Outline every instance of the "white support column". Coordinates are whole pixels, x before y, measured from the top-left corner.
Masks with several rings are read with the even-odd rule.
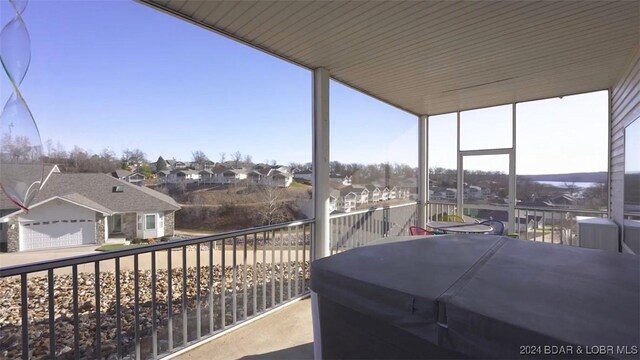
[[[456,198],[457,210],[456,215],[462,216],[463,214],[464,178],[463,175],[463,158],[460,152],[461,147],[460,144],[460,121],[461,115],[459,110],[457,113],[457,126],[456,124],[457,133],[457,188],[456,186],[457,191]]]
[[[313,174],[312,180],[315,224],[314,230],[314,243],[312,259],[318,259],[330,255],[330,248],[329,197],[330,193],[329,184],[330,166],[329,168],[330,154],[330,142],[329,105],[329,80],[330,78],[328,70],[321,68],[314,70],[313,77]]]
[[[419,152],[418,177],[419,181],[418,190],[420,205],[418,215],[418,226],[423,228],[426,226],[427,208],[428,193],[429,189],[428,162],[428,118],[426,115],[418,116],[419,126],[419,134],[418,138],[419,142]]]
[[[512,146],[509,158],[509,209],[508,207],[509,224],[512,224],[509,232],[516,234],[519,221],[515,216],[515,208],[517,200],[516,193],[516,112],[517,104],[513,102],[512,107]]]

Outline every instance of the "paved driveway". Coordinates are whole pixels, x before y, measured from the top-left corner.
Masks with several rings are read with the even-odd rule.
[[[0,268],[9,266],[20,265],[30,263],[69,257],[78,256],[94,253],[96,248],[97,248],[101,245],[85,245],[85,246],[51,249],[36,250],[10,253],[0,253]]]

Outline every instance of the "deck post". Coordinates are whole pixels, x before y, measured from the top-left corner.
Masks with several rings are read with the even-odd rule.
[[[427,208],[428,194],[429,188],[428,184],[429,180],[428,171],[428,148],[427,144],[428,134],[428,123],[427,125],[428,118],[425,114],[418,117],[419,125],[419,134],[418,138],[419,144],[419,156],[418,173],[419,182],[418,186],[419,202],[419,206],[417,226],[424,228],[426,226]]]
[[[329,184],[330,139],[329,102],[329,71],[322,68],[318,68],[313,71],[313,158],[312,169],[313,175],[312,179],[314,211],[315,223],[313,236],[312,259],[318,259],[330,255],[330,250],[329,197],[330,193]]]

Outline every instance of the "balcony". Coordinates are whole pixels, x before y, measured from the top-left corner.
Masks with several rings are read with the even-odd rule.
[[[174,0],[144,0],[140,2],[311,70],[314,88],[313,189],[314,218],[301,221],[240,230],[211,236],[149,245],[125,250],[0,268],[0,358],[157,358],[171,355],[181,358],[220,357],[310,358],[309,273],[310,261],[368,245],[381,238],[408,235],[408,228],[446,214],[470,215],[463,201],[464,181],[457,181],[457,189],[449,189],[443,201],[429,200],[429,116],[451,113],[460,118],[461,112],[499,105],[515,107],[517,103],[606,89],[609,102],[608,142],[607,210],[557,209],[518,206],[515,200],[515,143],[493,150],[455,150],[461,164],[464,156],[509,155],[509,203],[504,208],[511,233],[522,240],[576,246],[576,216],[609,217],[623,228],[626,220],[638,219],[638,213],[624,210],[625,153],[625,129],[640,117],[640,91],[636,81],[640,75],[640,7],[632,2],[542,3],[471,3],[427,2],[423,3],[323,3],[219,2],[189,2]],[[417,201],[330,215],[329,164],[329,82],[331,78],[415,115],[418,126],[419,155]],[[622,234],[620,252],[633,252],[635,240]],[[515,117],[509,136],[515,137]],[[457,176],[462,179],[465,171],[459,167]]]

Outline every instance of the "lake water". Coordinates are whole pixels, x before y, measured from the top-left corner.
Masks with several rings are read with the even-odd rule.
[[[575,186],[581,188],[586,188],[594,186],[598,184],[599,183],[591,182],[573,182],[553,181],[537,181],[538,183],[543,184],[551,185],[556,187],[560,187]]]

